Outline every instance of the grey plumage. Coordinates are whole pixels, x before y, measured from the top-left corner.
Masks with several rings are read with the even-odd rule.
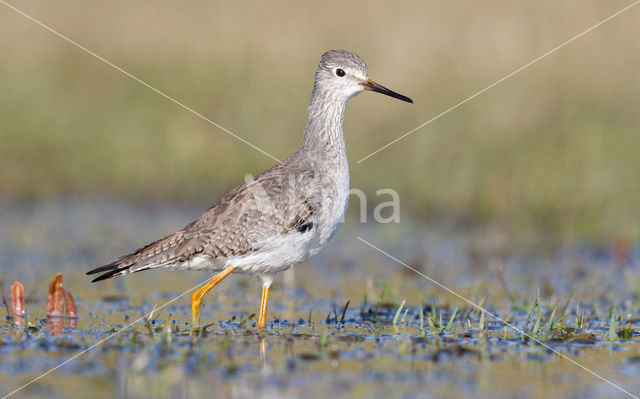
[[[343,220],[347,204],[349,185],[348,165],[342,128],[346,101],[362,90],[378,91],[407,101],[411,100],[369,81],[367,66],[359,56],[344,50],[331,50],[322,55],[316,74],[305,132],[301,146],[287,158],[229,193],[197,219],[179,231],[124,256],[114,262],[91,270],[87,274],[103,273],[95,281],[158,267],[218,271],[233,265],[238,271],[260,276],[268,287],[274,274],[304,260],[319,251],[333,235]]]

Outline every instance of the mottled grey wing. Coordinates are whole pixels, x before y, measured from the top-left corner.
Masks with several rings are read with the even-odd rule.
[[[290,170],[279,164],[233,190],[193,222],[180,231],[150,244],[107,265],[92,270],[86,274],[105,273],[92,281],[98,281],[117,276],[186,261],[200,253],[215,258],[224,258],[243,255],[258,250],[271,239],[289,232],[294,229],[309,228],[321,199],[307,196],[309,192],[320,193],[312,188],[317,184],[314,172],[306,169]]]
[[[308,193],[317,191],[308,189],[314,185],[314,172],[305,170],[285,173],[285,170],[277,170],[270,173],[263,173],[227,195],[218,203],[185,229],[185,239],[197,243],[204,253],[215,258],[235,256],[240,256],[259,249],[273,238],[283,235],[303,225],[312,218],[320,198],[309,197]]]

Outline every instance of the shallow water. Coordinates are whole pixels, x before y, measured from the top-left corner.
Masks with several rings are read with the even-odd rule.
[[[580,366],[632,393],[640,393],[637,377],[640,364],[637,256],[632,250],[625,265],[618,264],[610,248],[576,243],[542,248],[516,240],[498,228],[464,229],[449,223],[428,227],[402,223],[398,225],[362,225],[349,219],[328,247],[315,258],[278,277],[270,298],[267,332],[259,333],[253,326],[261,292],[257,279],[233,275],[205,297],[201,319],[206,328],[191,331],[189,293],[162,307],[209,276],[199,272],[150,271],[91,285],[83,272],[181,227],[200,212],[200,208],[165,204],[135,205],[100,200],[75,198],[43,203],[1,203],[0,268],[4,292],[15,279],[25,283],[29,328],[5,319],[0,327],[0,394],[7,394],[63,362],[75,358],[16,393],[11,397],[314,397],[337,396],[362,397],[630,397]],[[63,273],[65,288],[74,294],[80,316],[78,320],[46,320],[47,286],[57,271]],[[407,268],[357,240],[358,235],[417,270],[540,339],[548,348],[541,346]],[[533,308],[540,288],[540,322],[536,333],[531,333],[539,313]],[[139,320],[155,307],[159,307],[151,321]],[[616,334],[610,334],[612,308]],[[618,335],[628,321],[628,336]],[[549,319],[557,303],[558,307],[550,328]]]

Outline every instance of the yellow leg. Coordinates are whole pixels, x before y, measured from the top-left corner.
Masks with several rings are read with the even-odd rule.
[[[258,321],[258,328],[260,329],[265,329],[267,306],[269,293],[270,285],[263,285],[263,286],[260,309]]]
[[[215,276],[209,281],[199,289],[192,294],[191,303],[193,319],[193,325],[196,326],[199,324],[198,318],[200,310],[202,299],[206,293],[217,285],[221,281],[234,271],[236,267],[228,267]]]

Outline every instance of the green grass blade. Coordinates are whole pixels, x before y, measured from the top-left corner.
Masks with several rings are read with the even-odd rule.
[[[612,311],[610,320],[609,329],[609,340],[611,345],[613,346],[615,342],[616,334],[616,332],[615,311]]]
[[[457,304],[445,328],[445,330],[450,330],[452,326],[456,315],[458,310],[458,306]]]
[[[394,316],[393,321],[392,323],[394,327],[397,325],[397,321],[402,310],[406,302],[404,299],[403,299]]]

